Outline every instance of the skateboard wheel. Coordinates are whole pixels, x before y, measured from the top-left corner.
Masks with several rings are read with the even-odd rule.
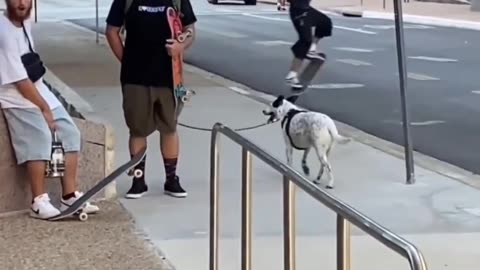
[[[88,218],[88,214],[83,212],[79,214],[79,217],[80,221],[86,221]]]
[[[184,96],[181,98],[182,102],[187,102],[189,100],[187,96]]]
[[[137,169],[137,170],[134,171],[134,174],[135,178],[139,178],[143,176],[143,174],[142,170]]]

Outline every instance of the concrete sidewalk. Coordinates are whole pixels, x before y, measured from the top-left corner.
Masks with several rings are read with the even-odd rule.
[[[349,145],[336,147],[332,153],[331,161],[336,178],[336,188],[330,192],[386,227],[410,240],[423,251],[430,269],[441,269],[469,270],[478,268],[480,253],[477,247],[480,242],[480,204],[478,190],[433,171],[416,167],[417,183],[408,187],[405,183],[403,160],[359,142],[353,142]],[[146,176],[151,191],[140,200],[121,200],[150,239],[178,269],[208,269],[209,145],[210,133],[181,127],[181,152],[179,171],[183,184],[190,196],[185,199],[170,198],[162,194],[164,174],[158,146],[158,134],[149,138]],[[121,110],[121,98],[118,80],[120,67],[102,38],[100,45],[95,44],[95,33],[62,23],[41,23],[34,26],[34,35],[37,48],[47,66],[61,79],[92,105],[98,113],[115,127],[117,142],[116,152],[117,164],[128,159],[127,132]],[[264,105],[247,97],[254,94],[267,100],[272,98],[239,89],[236,84],[187,66],[186,84],[198,93],[185,108],[180,122],[190,125],[209,128],[216,122],[221,122],[233,128],[247,127],[262,123],[266,118],[260,113]],[[282,266],[281,253],[282,228],[281,223],[281,176],[254,157],[254,217],[254,251],[253,260],[255,268],[278,269]],[[297,253],[298,269],[333,268],[335,262],[334,251],[335,215],[300,190],[297,195]],[[222,139],[221,196],[221,258],[220,269],[239,269],[240,172],[240,147]],[[357,230],[353,228],[352,251],[352,264],[355,269],[380,269],[399,270],[408,268],[407,262]],[[275,124],[240,133],[284,162],[284,148],[279,126]],[[125,175],[118,180],[119,195],[123,195],[129,187],[130,179]],[[312,154],[309,160],[312,172],[318,170],[317,162]],[[299,169],[300,153],[295,153],[295,168]],[[247,95],[240,95],[231,89]]]
[[[403,18],[405,22],[428,24],[453,27],[466,28],[480,30],[480,12],[474,12],[470,10],[470,5],[466,4],[456,4],[429,2],[421,2],[413,0],[407,3],[402,1]],[[326,0],[312,0],[311,5],[318,9],[344,14],[361,16],[371,18],[390,19],[394,19],[393,15],[394,9],[393,4],[393,0]],[[260,0],[260,2],[274,4],[276,4],[276,0]]]

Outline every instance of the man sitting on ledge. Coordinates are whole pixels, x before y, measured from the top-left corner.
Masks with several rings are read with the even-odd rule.
[[[24,164],[30,179],[32,196],[31,216],[42,219],[47,219],[60,213],[59,209],[52,205],[44,186],[47,161],[51,159],[52,143],[52,132],[55,130],[64,147],[65,153],[65,170],[62,182],[62,197],[60,210],[64,210],[81,196],[81,192],[76,191],[76,179],[78,160],[78,154],[81,144],[81,135],[73,120],[59,101],[43,82],[42,78],[46,71],[40,59],[33,49],[33,42],[29,20],[32,4],[32,0],[6,0],[7,8],[4,14],[0,14],[0,104],[3,109],[18,164]],[[86,203],[84,211],[91,214],[99,210],[97,206]]]

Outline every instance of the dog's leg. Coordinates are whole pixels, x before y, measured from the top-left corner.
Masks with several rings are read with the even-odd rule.
[[[319,172],[317,177],[313,182],[316,184],[320,184],[321,178],[323,174],[324,170],[324,166],[323,157],[325,154],[325,150],[320,146],[315,145],[313,146],[314,148],[320,163],[320,167]]]
[[[293,148],[289,145],[287,145],[286,148],[286,152],[287,164],[290,166],[292,166],[292,160],[293,152]]]
[[[309,146],[304,152],[302,159],[302,167],[303,171],[307,177],[308,176],[310,175],[310,170],[307,164],[307,158],[309,153],[311,149]]]
[[[332,169],[330,163],[329,163],[326,155],[323,155],[321,159],[322,164],[326,167],[328,175],[328,179],[329,179],[328,183],[326,187],[328,189],[333,189],[334,185],[334,177],[332,171]]]

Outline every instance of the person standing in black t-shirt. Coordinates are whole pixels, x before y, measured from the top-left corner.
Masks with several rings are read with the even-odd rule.
[[[164,162],[166,178],[164,189],[166,194],[176,197],[186,197],[187,193],[180,184],[176,171],[177,161],[179,153],[179,139],[176,129],[178,116],[183,106],[180,99],[176,102],[172,89],[173,85],[172,55],[177,55],[190,47],[194,38],[194,24],[197,20],[189,0],[180,0],[181,21],[184,27],[184,33],[187,29],[193,33],[184,43],[166,41],[171,39],[171,33],[167,18],[166,9],[173,6],[172,0],[113,0],[110,11],[106,20],[107,24],[106,34],[108,42],[114,54],[121,63],[120,78],[122,89],[124,117],[130,133],[129,143],[130,153],[133,156],[147,144],[147,137],[157,130],[160,132],[161,151]],[[148,189],[144,174],[134,176],[131,188],[127,193],[126,198],[140,198]],[[124,47],[119,32],[124,25],[127,34]],[[145,159],[134,169],[145,170]],[[127,1],[131,4],[127,11],[125,9]]]
[[[325,37],[331,36],[333,27],[331,19],[323,13],[310,6],[310,0],[289,0],[290,5],[289,14],[295,29],[297,31],[299,38],[297,42],[291,47],[294,57],[291,65],[290,70],[285,79],[292,87],[298,88],[302,87],[297,75],[305,58],[325,60],[325,54],[317,51],[317,44],[319,40]],[[316,28],[315,29],[313,37],[312,36],[312,27]]]

